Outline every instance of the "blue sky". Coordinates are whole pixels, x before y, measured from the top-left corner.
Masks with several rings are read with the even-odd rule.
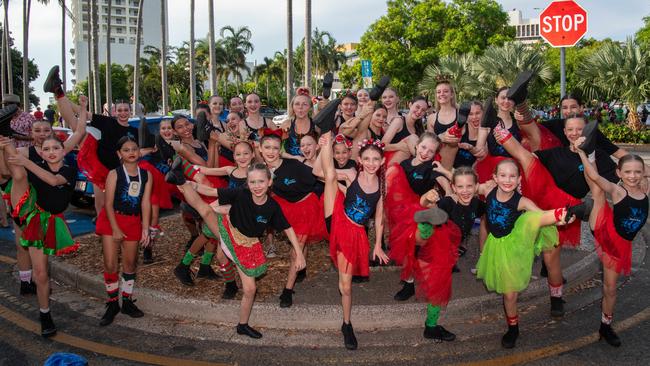
[[[262,60],[264,56],[272,56],[276,50],[284,49],[286,40],[285,0],[245,0],[229,1],[215,0],[215,22],[217,30],[225,25],[238,26],[246,25],[252,30],[254,50],[249,60]],[[339,43],[358,41],[369,25],[386,12],[386,2],[382,0],[312,0],[312,26],[330,32]],[[589,26],[587,36],[599,39],[608,37],[619,41],[632,35],[643,25],[642,18],[650,15],[650,0],[619,0],[615,1],[591,0],[579,0],[580,4],[587,10]],[[47,97],[41,90],[44,76],[51,65],[60,62],[60,13],[57,0],[46,6],[32,1],[30,36],[30,56],[38,66],[42,76],[33,83],[42,104],[47,103]],[[170,45],[178,45],[189,38],[189,13],[187,0],[169,0],[169,25]],[[551,2],[546,0],[497,0],[506,12],[514,8],[521,9],[524,18],[536,17]],[[22,2],[10,0],[10,27],[18,48],[22,50]],[[294,46],[304,37],[304,0],[293,0],[294,24]],[[195,33],[197,38],[205,37],[208,29],[207,1],[197,0],[196,5],[196,26]],[[68,47],[73,43],[68,34]]]

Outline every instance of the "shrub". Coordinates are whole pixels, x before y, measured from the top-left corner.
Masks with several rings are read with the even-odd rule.
[[[644,127],[639,131],[632,131],[627,125],[621,124],[607,123],[599,125],[599,128],[607,138],[609,138],[612,142],[623,143],[629,143],[646,144],[650,143],[650,129]]]

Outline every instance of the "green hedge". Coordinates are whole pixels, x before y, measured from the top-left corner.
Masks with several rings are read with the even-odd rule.
[[[631,130],[630,128],[623,124],[606,123],[599,126],[599,128],[603,133],[606,136],[613,142],[620,143],[629,143],[646,144],[650,143],[650,129],[645,127],[641,130],[636,132]]]

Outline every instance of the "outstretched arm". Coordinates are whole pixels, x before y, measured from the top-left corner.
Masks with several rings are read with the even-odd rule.
[[[68,182],[66,178],[59,174],[54,174],[42,168],[21,154],[16,154],[8,157],[8,163],[19,166],[23,166],[30,171],[40,179],[46,183],[51,186],[57,186],[66,184]]]

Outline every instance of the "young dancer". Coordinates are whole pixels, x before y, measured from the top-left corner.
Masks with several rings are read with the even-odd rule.
[[[261,103],[259,95],[253,92],[247,95],[245,99],[246,118],[243,120],[249,132],[248,139],[254,141],[258,142],[263,134],[262,132],[264,128],[275,130],[277,128],[271,119],[267,119],[260,114]]]
[[[413,153],[411,147],[417,139],[417,136],[421,135],[424,131],[424,126],[420,123],[425,114],[428,106],[425,97],[417,96],[411,101],[408,113],[404,116],[400,116],[394,117],[382,138],[382,143],[386,145],[385,152],[386,166],[396,163],[397,164],[406,159]],[[390,118],[390,111],[387,116]]]
[[[239,96],[235,96],[230,99],[229,104],[229,112],[236,113],[245,113],[245,109],[243,100]]]
[[[585,177],[589,184],[593,199],[593,207],[589,215],[589,224],[595,238],[596,248],[603,264],[603,288],[602,313],[599,334],[612,346],[617,347],[621,345],[620,338],[611,327],[616,299],[617,280],[619,275],[629,275],[631,270],[632,241],[645,224],[648,218],[648,190],[640,185],[644,179],[645,167],[643,159],[636,155],[626,155],[619,160],[616,172],[620,180],[620,184],[615,184],[600,175],[593,162],[582,149],[585,138],[579,138],[574,143],[574,148],[578,153],[583,164]],[[612,201],[612,207],[606,200],[605,193],[610,194]]]
[[[490,233],[485,243],[477,265],[477,278],[482,279],[489,291],[494,291],[503,295],[504,307],[508,330],[502,338],[501,344],[505,348],[514,348],[519,334],[517,304],[518,293],[526,288],[530,280],[534,257],[542,251],[551,250],[558,244],[558,233],[553,224],[564,223],[566,208],[558,208],[554,210],[542,211],[530,200],[516,191],[521,179],[518,166],[513,160],[507,159],[498,163],[495,169],[494,178],[497,185],[486,197],[486,214],[487,224]]]
[[[415,294],[413,279],[413,274],[415,246],[415,231],[416,223],[411,219],[416,212],[422,210],[420,203],[420,197],[430,190],[436,188],[442,196],[451,192],[448,179],[437,170],[438,162],[434,163],[434,158],[440,146],[440,142],[434,133],[426,132],[421,135],[416,146],[416,152],[413,158],[402,161],[399,165],[391,165],[386,172],[386,200],[385,205],[387,222],[389,229],[390,257],[399,265],[403,266],[400,278],[404,283],[403,288],[393,296],[398,301],[405,301]]]
[[[484,195],[495,186],[489,183],[479,185],[475,172],[470,167],[459,167],[453,171],[451,186],[454,195],[449,195],[440,199],[437,191],[433,190],[422,196],[420,203],[422,207],[432,207],[428,210],[418,211],[414,216],[414,220],[418,223],[415,235],[416,239],[416,250],[414,270],[415,279],[418,284],[418,295],[428,300],[424,337],[440,341],[451,341],[455,340],[455,335],[438,324],[441,308],[446,306],[451,296],[452,285],[452,269],[458,259],[460,242],[469,236],[476,218],[483,216],[485,209],[485,203],[476,198],[476,193]],[[445,215],[449,220],[440,226],[436,226]]]
[[[364,107],[370,100],[370,98],[369,94],[367,90],[362,88],[362,89],[357,90],[356,95],[358,103],[358,108],[360,109]]]
[[[376,234],[371,258],[387,263],[389,259],[381,248],[383,225],[383,206],[381,195],[379,172],[383,163],[381,142],[366,140],[360,148],[359,163],[363,168],[360,172],[348,178],[352,183],[345,191],[341,191],[332,156],[332,135],[327,133],[320,138],[321,156],[325,178],[325,191],[323,195],[324,212],[330,236],[330,256],[339,273],[339,287],[343,310],[343,323],[341,328],[344,338],[345,347],[350,350],[355,350],[358,346],[351,322],[352,296],[352,276],[369,276],[369,253],[370,243],[364,226],[370,218],[374,217]]]
[[[182,173],[172,170],[167,180],[179,184],[183,184],[181,188],[187,202],[199,212],[209,230],[220,235],[220,244],[227,257],[236,264],[238,274],[242,283],[244,294],[241,301],[239,322],[236,328],[238,334],[246,335],[252,338],[261,338],[262,334],[248,325],[256,291],[255,279],[266,272],[267,266],[262,246],[258,239],[269,228],[285,232],[292,246],[295,256],[293,272],[299,271],[306,266],[298,238],[285,217],[279,205],[269,194],[272,183],[271,172],[264,164],[256,163],[249,167],[247,178],[247,189],[214,189],[185,182]],[[210,195],[218,197],[220,205],[231,205],[226,214],[216,216],[212,208],[201,199],[195,190],[204,195]]]
[[[315,126],[308,114],[311,108],[311,101],[308,94],[299,94],[293,97],[288,114],[289,114],[289,119],[282,124],[281,129],[288,135],[284,143],[284,151],[281,156],[284,158],[295,158],[300,157],[300,141],[301,137],[307,134],[315,134],[316,132]]]
[[[381,103],[386,109],[388,113],[386,120],[386,123],[383,127],[385,131],[388,130],[389,126],[396,117],[401,116],[399,109],[400,99],[395,90],[389,87],[383,91],[381,98]]]
[[[458,149],[458,145],[462,131],[458,131],[457,134],[447,131],[455,125],[459,119],[459,114],[456,103],[456,95],[454,89],[449,81],[443,78],[438,83],[435,90],[435,111],[427,117],[427,130],[436,134],[442,143],[440,150],[441,162],[443,167],[447,169],[451,169]]]
[[[151,206],[152,176],[148,171],[138,167],[139,147],[135,140],[126,136],[117,141],[117,154],[121,162],[120,166],[109,172],[106,183],[106,196],[107,200],[104,208],[97,217],[96,232],[102,239],[104,263],[104,279],[108,297],[106,305],[106,310],[99,324],[103,326],[111,324],[115,316],[120,312],[119,294],[121,290],[122,300],[121,312],[135,318],[144,316],[143,312],[137,307],[132,297],[136,274],[138,243],[147,246],[149,239],[149,230]],[[119,287],[118,267],[119,257],[117,252],[121,252],[122,262],[122,283]]]
[[[0,137],[0,146],[12,177],[8,188],[13,209],[12,216],[21,229],[20,234],[16,230],[16,236],[20,235],[19,240],[22,247],[27,249],[32,267],[38,302],[42,337],[49,337],[55,335],[57,330],[52,319],[49,305],[50,286],[48,272],[48,256],[53,255],[63,255],[77,250],[78,245],[72,238],[68,227],[63,217],[63,213],[67,208],[74,192],[74,183],[76,179],[76,171],[64,163],[64,146],[59,140],[50,137],[43,140],[40,147],[42,160],[35,162],[19,153],[8,137]],[[86,99],[82,96],[78,128],[84,131],[86,119]]]
[[[483,107],[481,103],[477,101],[473,101],[471,104],[471,108],[467,120],[465,131],[462,136],[458,145],[459,148],[455,158],[453,166],[456,168],[464,166],[472,167],[477,160],[486,156],[487,152],[484,147],[477,146],[477,142],[480,134],[488,134],[479,126],[483,115]]]
[[[275,133],[263,136],[260,143],[261,155],[274,176],[272,190],[274,199],[280,206],[285,216],[297,235],[301,253],[306,244],[315,243],[327,237],[324,219],[321,214],[319,199],[313,192],[316,181],[311,168],[294,159],[284,159],[280,157],[280,148],[281,140]],[[291,251],[291,263],[286,285],[280,297],[280,307],[290,307],[292,303],[293,288],[295,284],[297,274],[295,270],[296,253]]]

